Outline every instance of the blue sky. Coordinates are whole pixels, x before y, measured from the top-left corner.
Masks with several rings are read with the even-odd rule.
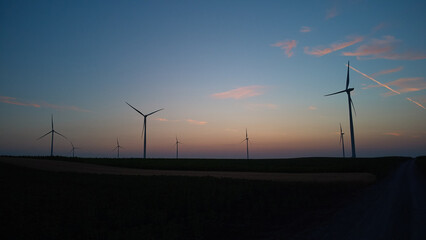
[[[142,152],[142,118],[126,105],[125,100],[145,113],[161,108],[166,109],[148,118],[148,157],[173,157],[175,136],[183,143],[180,150],[182,157],[244,157],[244,145],[240,143],[248,127],[252,157],[340,156],[338,128],[341,122],[349,147],[349,122],[346,96],[338,95],[326,98],[322,95],[344,89],[347,60],[356,69],[399,93],[389,94],[390,90],[355,71],[350,70],[352,94],[357,113],[354,119],[357,156],[409,155],[426,155],[426,99],[425,88],[426,30],[425,3],[421,1],[352,1],[70,1],[0,1],[0,113],[0,154],[49,154],[50,139],[34,140],[50,130],[50,115],[54,116],[56,129],[79,147],[78,156],[114,156],[113,148],[117,137],[123,147],[121,156],[138,157]],[[66,140],[55,138],[55,154],[70,155],[70,145]]]

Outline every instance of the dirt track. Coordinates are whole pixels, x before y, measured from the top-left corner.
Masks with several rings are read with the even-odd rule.
[[[392,175],[380,182],[369,187],[350,204],[344,209],[338,213],[323,227],[315,229],[309,234],[304,233],[300,236],[295,236],[294,239],[346,239],[344,240],[372,239],[376,240],[381,239],[385,240],[390,239],[406,239],[421,240],[426,239],[426,178],[420,173],[415,164],[415,160],[411,160],[401,164],[401,166]]]
[[[202,177],[231,178],[237,179],[260,180],[266,180],[288,182],[317,182],[321,183],[334,182],[355,182],[370,183],[375,181],[375,176],[368,173],[273,173],[251,172],[230,172],[208,171],[187,171],[165,170],[155,170],[141,169],[123,168],[108,166],[74,162],[45,160],[25,158],[13,158],[1,157],[0,162],[42,170],[60,172],[72,172],[96,174],[129,175],[152,176],[179,176]]]

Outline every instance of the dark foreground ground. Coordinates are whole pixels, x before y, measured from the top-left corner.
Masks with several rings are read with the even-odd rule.
[[[414,162],[405,160],[394,174],[387,175],[383,173],[376,184],[368,185],[361,183],[291,183],[226,179],[219,179],[210,177],[122,176],[51,172],[36,170],[0,163],[0,190],[1,194],[0,217],[4,239],[346,239],[341,236],[350,237],[354,231],[341,235],[354,224],[366,221],[357,217],[370,218],[364,214],[374,209],[383,202],[390,210],[383,209],[384,215],[372,222],[379,221],[379,225],[394,229],[402,229],[397,236],[408,237],[398,239],[421,239],[422,233],[415,227],[424,220],[422,213],[412,217],[412,208],[423,209],[424,203],[415,201],[405,208],[408,199],[412,199],[410,192],[399,192],[392,195],[392,199],[400,194],[410,197],[388,203],[382,194],[396,185],[398,190],[415,183],[421,187],[424,182],[418,182],[418,175],[413,183],[403,181],[407,169],[415,169]],[[376,206],[366,210],[361,201],[375,202]],[[372,192],[381,192],[374,201],[370,200]],[[392,220],[382,224],[383,218]],[[425,166],[424,158],[419,166]],[[397,216],[388,217],[385,212]],[[364,228],[361,225],[354,230]],[[341,226],[342,219],[347,219]],[[395,222],[391,219],[402,219]],[[367,236],[374,234],[367,232]]]

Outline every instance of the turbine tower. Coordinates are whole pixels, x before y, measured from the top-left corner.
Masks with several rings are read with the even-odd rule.
[[[120,156],[120,148],[124,148],[123,147],[119,145],[119,141],[117,137],[117,145],[113,150],[117,149],[117,158],[121,157]]]
[[[176,159],[178,159],[179,154],[178,156],[179,152],[179,148],[178,147],[180,143],[181,145],[181,142],[179,142],[177,136],[176,137]]]
[[[344,134],[342,130],[341,123],[340,126],[340,142],[342,146],[343,156],[344,159],[345,157],[345,153],[344,142],[344,138],[343,136]]]
[[[72,156],[74,159],[75,155],[75,149],[79,149],[79,148],[74,146],[72,142],[70,140],[70,142],[72,146],[72,151],[71,149],[72,153]]]
[[[53,154],[53,146],[54,134],[57,134],[61,136],[67,140],[68,140],[65,136],[54,130],[53,119],[53,115],[51,115],[51,129],[52,127],[51,131],[50,131],[37,139],[38,140],[39,140],[46,136],[50,134],[52,134],[51,139],[51,151],[50,155],[52,158]]]
[[[347,73],[346,87],[345,90],[340,91],[326,95],[324,96],[329,96],[337,94],[346,92],[347,93],[349,108],[349,114],[350,126],[351,140],[352,154],[352,158],[356,158],[355,142],[354,137],[354,131],[352,115],[352,107],[354,108],[354,112],[355,110],[354,105],[351,98],[350,92],[354,90],[354,88],[349,88],[349,60],[347,66],[348,66]]]
[[[249,140],[247,131],[247,127],[246,130],[246,137],[241,143],[245,141],[246,141],[246,148],[247,160],[249,160],[249,150],[248,146]]]
[[[128,103],[126,102],[127,106],[128,105],[144,117],[144,121],[143,125],[142,134],[144,138],[144,153],[143,158],[146,159],[146,127],[147,117],[159,111],[163,110],[164,109],[160,109],[145,115],[140,111]]]

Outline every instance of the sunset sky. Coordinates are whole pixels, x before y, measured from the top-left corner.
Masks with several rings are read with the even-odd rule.
[[[124,148],[120,153],[122,157],[141,157],[143,151],[142,128],[143,118],[126,104],[125,100],[146,114],[164,107],[165,109],[147,118],[147,158],[174,158],[176,135],[181,143],[180,157],[223,158],[245,158],[245,144],[241,144],[247,127],[250,140],[250,153],[253,158],[281,158],[315,156],[341,157],[338,130],[341,122],[345,136],[346,156],[351,155],[347,96],[343,94],[326,97],[324,95],[345,89],[347,62],[350,61],[350,87],[356,88],[351,94],[356,110],[354,121],[357,157],[368,157],[398,155],[407,156],[426,155],[426,1],[369,1],[363,0],[331,1],[56,1],[6,1],[0,0],[0,155],[50,155],[50,137],[35,140],[50,130],[50,118],[53,113],[55,130],[68,137],[78,149],[75,155],[85,157],[113,157],[117,137]],[[54,155],[70,156],[71,145],[59,136],[55,136]]]

